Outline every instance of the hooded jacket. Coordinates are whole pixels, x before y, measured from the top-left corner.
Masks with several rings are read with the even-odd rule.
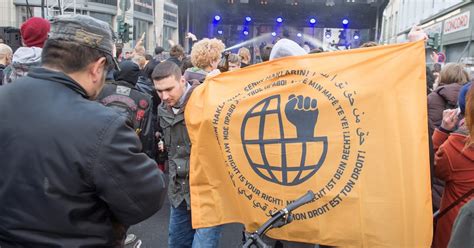
[[[4,71],[4,77],[3,84],[10,83],[19,78],[27,75],[31,68],[41,66],[41,58],[42,48],[36,47],[19,47],[13,55],[12,62]]]
[[[270,56],[270,60],[271,60],[283,57],[292,56],[306,55],[307,53],[304,49],[300,47],[297,43],[291,40],[287,39],[281,39],[274,45],[272,50],[271,51]]]
[[[140,75],[140,69],[138,65],[131,61],[124,61],[119,64],[120,70],[121,71],[117,71],[116,80],[119,81],[124,81],[129,83],[133,85],[134,87],[137,83]]]
[[[433,135],[433,146],[436,151],[435,160],[435,175],[446,183],[441,201],[440,212],[444,209],[474,187],[474,147],[465,147],[467,136],[465,128],[463,128],[454,133],[448,134],[436,129]],[[473,197],[471,196],[466,199],[449,211],[443,216],[439,218],[437,225],[433,246],[435,248],[443,248],[447,247],[451,233],[452,227],[455,219],[461,207]]]
[[[448,108],[454,108],[457,106],[459,93],[462,86],[461,84],[454,83],[452,84],[444,85],[439,87],[432,92],[428,96],[428,116],[431,122],[430,128],[432,132],[437,127],[441,125],[443,111]]]
[[[464,205],[460,211],[459,215],[457,217],[453,227],[451,238],[449,243],[449,247],[453,248],[474,247],[474,200],[471,200],[470,202]]]
[[[207,76],[208,72],[207,72],[200,68],[196,67],[191,67],[193,68],[189,68],[185,71],[184,76],[187,81],[196,80],[202,83],[204,82]]]

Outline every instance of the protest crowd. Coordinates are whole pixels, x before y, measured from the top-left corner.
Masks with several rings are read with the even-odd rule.
[[[187,35],[192,47],[188,55],[181,45],[175,44],[167,51],[157,45],[150,55],[140,40],[131,50],[118,51],[115,45],[115,36],[108,24],[88,16],[57,16],[50,20],[34,17],[23,23],[21,27],[22,47],[13,52],[8,44],[0,44],[0,171],[0,247],[124,247],[135,243],[139,235],[127,231],[129,227],[145,220],[162,209],[165,201],[171,203],[167,244],[144,244],[143,247],[219,247],[223,225],[193,229],[189,175],[192,164],[190,160],[192,143],[189,137],[185,119],[186,106],[194,91],[203,85],[207,79],[223,73],[244,71],[258,63],[269,63],[283,57],[332,52],[317,48],[308,51],[292,40],[284,38],[261,48],[258,58],[252,58],[248,48],[242,47],[233,52],[225,50],[227,45],[215,38],[196,37],[192,32]],[[430,159],[429,167],[432,193],[433,229],[432,247],[474,247],[474,87],[471,87],[472,76],[461,63],[434,64],[426,66],[427,131]],[[418,42],[426,38],[422,29],[414,26],[409,35],[410,42]],[[273,241],[274,247],[313,247],[317,245],[293,242]],[[356,49],[370,49],[381,45],[371,42]]]

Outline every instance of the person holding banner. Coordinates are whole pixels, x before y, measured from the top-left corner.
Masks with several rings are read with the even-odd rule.
[[[168,244],[170,248],[197,247],[218,247],[222,226],[193,229],[191,221],[190,195],[189,178],[191,144],[185,123],[184,116],[184,111],[188,100],[195,87],[200,84],[196,79],[189,83],[181,74],[181,69],[174,62],[166,61],[157,65],[153,71],[152,76],[156,90],[162,101],[158,108],[159,123],[163,131],[164,144],[168,152],[169,168],[169,188],[168,195],[172,206],[171,207]]]
[[[433,143],[436,151],[435,162],[435,173],[437,177],[445,181],[446,183],[441,202],[440,212],[434,239],[433,247],[438,248],[442,248],[447,247],[454,221],[462,206],[472,198],[472,189],[474,189],[474,91],[472,87],[466,97],[467,101],[465,116],[465,124],[462,119],[460,127],[456,129],[458,122],[458,109],[452,109],[443,111],[443,117],[441,126],[435,130],[433,137]]]

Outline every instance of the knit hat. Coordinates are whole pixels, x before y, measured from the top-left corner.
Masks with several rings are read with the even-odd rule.
[[[32,17],[22,24],[20,30],[22,39],[24,44],[28,47],[38,47],[42,48],[44,44],[48,37],[48,34],[50,30],[50,24],[48,20],[38,17]]]
[[[124,61],[119,64],[120,70],[117,74],[117,81],[125,81],[133,85],[136,85],[139,77],[140,75],[140,69],[138,65],[131,61]]]
[[[471,87],[471,82],[470,82],[466,84],[461,88],[458,98],[458,104],[460,109],[460,113],[463,115],[465,114],[466,102],[466,95],[469,90]]]

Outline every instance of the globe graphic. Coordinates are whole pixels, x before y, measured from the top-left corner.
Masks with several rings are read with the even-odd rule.
[[[241,131],[241,139],[244,152],[248,161],[254,172],[267,181],[281,185],[290,186],[301,184],[313,176],[320,168],[326,157],[328,149],[328,141],[327,136],[319,137],[314,137],[298,138],[294,131],[295,127],[284,120],[281,107],[281,99],[280,95],[273,95],[262,100],[253,106],[246,114],[243,121]]]

